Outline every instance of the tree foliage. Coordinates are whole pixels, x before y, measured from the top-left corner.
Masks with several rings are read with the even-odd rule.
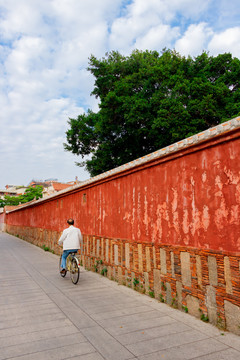
[[[4,207],[5,205],[5,201],[4,200],[0,198],[0,208]]]
[[[101,59],[91,56],[88,70],[95,76],[95,84],[92,94],[99,99],[99,111],[95,113],[89,110],[86,114],[79,115],[76,119],[69,119],[69,128],[66,133],[67,141],[64,145],[64,149],[80,156],[92,155],[89,160],[77,164],[81,166],[85,165],[89,173],[93,176],[116,167],[213,126],[238,115],[240,106],[240,60],[227,53],[213,57],[204,52],[195,58],[181,56],[174,51],[165,50],[160,54],[155,51],[134,51],[131,55],[126,57],[117,52],[111,52]]]
[[[15,206],[17,205],[26,203],[35,199],[35,200],[39,200],[37,199],[42,198],[43,187],[38,185],[39,186],[33,187],[28,187],[23,195],[15,196],[4,195],[4,199],[0,199],[0,207],[3,207],[8,205]]]

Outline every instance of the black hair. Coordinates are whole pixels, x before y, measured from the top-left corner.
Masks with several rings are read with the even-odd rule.
[[[70,225],[74,225],[74,220],[71,218],[67,220],[67,223]]]

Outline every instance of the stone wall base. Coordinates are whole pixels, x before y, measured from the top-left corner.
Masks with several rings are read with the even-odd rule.
[[[91,270],[140,292],[148,295],[175,308],[189,313],[204,321],[208,321],[222,329],[226,329],[240,336],[240,256],[221,252],[182,247],[133,242],[126,240],[84,235],[84,243],[82,253],[80,257],[81,263],[86,269]],[[11,226],[7,226],[7,232],[41,247],[46,246],[57,254],[61,253],[61,249],[57,244],[60,233],[45,229]]]
[[[0,223],[0,231],[4,232],[6,228],[5,224],[4,223]]]

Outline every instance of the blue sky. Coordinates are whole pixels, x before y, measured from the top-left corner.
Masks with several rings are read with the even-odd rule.
[[[221,53],[230,52],[236,57],[240,57],[240,0],[136,0],[130,1],[120,0],[0,0],[0,176],[0,188],[4,188],[6,184],[27,185],[32,178],[41,179],[56,178],[62,182],[73,181],[77,175],[80,181],[89,178],[89,174],[82,168],[76,166],[74,161],[82,160],[71,154],[63,151],[68,118],[76,116],[90,109],[97,111],[98,107],[97,100],[89,94],[93,89],[94,80],[87,70],[89,56],[103,57],[107,51],[116,50],[127,56],[135,49],[160,51],[164,48],[176,49],[182,55],[198,56],[204,50],[215,56]]]

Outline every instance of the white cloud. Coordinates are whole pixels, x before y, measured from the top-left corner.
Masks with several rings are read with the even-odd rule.
[[[13,0],[9,0],[7,1],[1,0],[0,5],[2,18],[0,24],[0,33],[2,38],[9,40],[14,40],[18,36],[22,34],[31,32],[32,35],[39,33],[39,29],[42,29],[41,25],[42,25],[41,17],[42,9],[43,2],[37,5],[35,0],[32,1],[26,0],[17,1]]]
[[[133,0],[127,8],[128,16],[135,18],[148,17],[154,17],[156,16],[163,21],[169,22],[175,18],[177,14],[181,13],[185,18],[199,17],[207,8],[211,0],[157,0],[147,0],[149,1],[141,0]]]
[[[181,54],[186,56],[190,55],[195,56],[201,54],[203,50],[206,50],[207,43],[209,39],[213,34],[212,30],[208,27],[206,23],[202,23],[198,24],[193,24],[189,26],[184,35],[180,39],[176,41],[175,46],[176,51],[177,51]]]
[[[216,55],[220,53],[226,52],[230,52],[233,56],[238,57],[239,57],[240,53],[240,27],[233,27],[235,28],[230,28],[225,30],[225,31],[215,34],[213,36],[211,40],[208,45],[208,48],[211,53],[211,54]]]
[[[175,40],[179,33],[179,29],[178,27],[174,27],[172,28],[168,25],[162,25],[161,23],[161,25],[153,27],[141,37],[137,38],[136,42],[133,44],[134,48],[142,50],[149,49],[149,50],[162,49],[165,47],[170,48],[173,41],[174,40]]]
[[[113,49],[118,49],[124,53],[128,53],[132,50],[137,47],[144,49],[152,49],[155,45],[155,49],[160,51],[162,48],[169,47],[179,38],[179,28],[191,18],[199,18],[201,14],[205,11],[210,1],[211,0],[147,0],[134,0],[127,6],[123,16],[115,20],[112,25],[109,41],[109,47]],[[179,22],[178,26],[175,25]]]

